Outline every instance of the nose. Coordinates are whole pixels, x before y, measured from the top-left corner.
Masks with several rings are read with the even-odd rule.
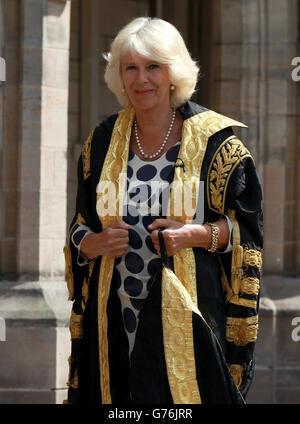
[[[137,77],[137,81],[142,84],[145,84],[148,80],[147,75],[145,69],[141,68],[139,68],[138,71]]]

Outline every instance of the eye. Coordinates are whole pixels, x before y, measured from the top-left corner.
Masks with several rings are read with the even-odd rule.
[[[148,67],[150,70],[155,69],[161,68],[160,67],[158,64],[154,63],[152,65],[151,63]]]
[[[127,65],[125,69],[128,70],[132,70],[136,69],[136,66],[132,65],[128,65],[128,67]]]

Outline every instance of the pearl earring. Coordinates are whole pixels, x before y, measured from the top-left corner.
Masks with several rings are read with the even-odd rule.
[[[170,90],[173,91],[175,90],[175,87],[172,83],[170,86]]]

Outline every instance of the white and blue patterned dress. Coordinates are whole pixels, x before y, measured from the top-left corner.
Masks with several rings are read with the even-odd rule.
[[[155,249],[150,236],[151,231],[147,228],[155,219],[166,216],[162,210],[162,201],[167,202],[170,184],[174,175],[174,165],[178,155],[180,143],[178,142],[160,157],[150,162],[145,161],[131,151],[129,156],[127,176],[127,186],[128,204],[124,203],[123,214],[123,220],[131,226],[129,233],[129,245],[126,254],[116,260],[116,273],[118,277],[118,293],[120,298],[125,329],[129,339],[129,352],[131,353],[134,345],[135,335],[138,323],[138,315],[148,294],[155,275],[161,266],[161,260]],[[164,187],[167,196],[163,196],[164,191]]]
[[[156,272],[160,269],[161,260],[156,251],[150,237],[151,231],[147,228],[156,218],[164,217],[163,209],[168,203],[169,188],[174,176],[174,165],[177,158],[180,146],[179,141],[160,157],[150,162],[142,160],[130,150],[129,154],[127,174],[127,194],[123,209],[123,220],[131,226],[129,233],[129,244],[125,253],[122,257],[115,260],[118,294],[120,299],[125,330],[127,334],[129,343],[129,356],[133,349],[138,321],[138,316],[144,301],[147,297]],[[78,264],[84,265],[88,262],[84,256],[80,254],[80,246],[83,239],[91,230],[83,224],[77,224],[72,231],[71,240],[78,249]]]

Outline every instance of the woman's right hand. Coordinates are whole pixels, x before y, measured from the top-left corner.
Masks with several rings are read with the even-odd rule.
[[[91,260],[99,256],[105,256],[113,258],[121,257],[127,249],[129,241],[129,236],[128,232],[131,227],[123,221],[118,222],[113,224],[105,229],[100,233],[94,233],[86,235],[83,240],[80,247],[80,251],[90,260]]]

